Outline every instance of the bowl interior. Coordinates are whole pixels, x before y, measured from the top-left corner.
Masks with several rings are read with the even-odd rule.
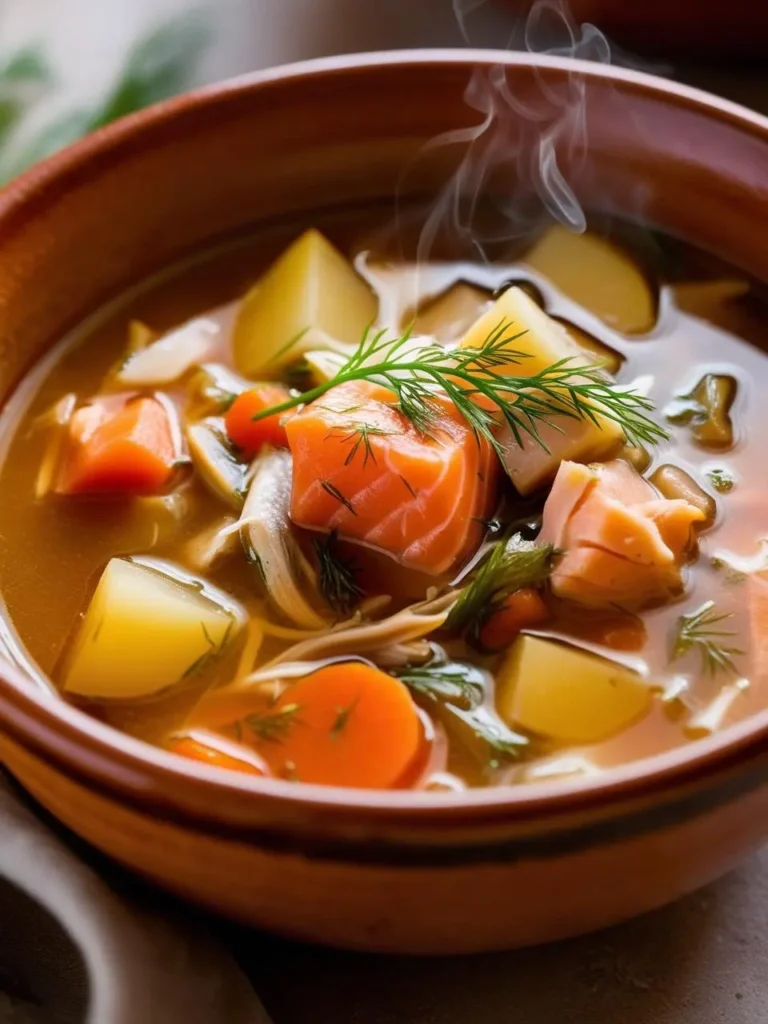
[[[188,254],[282,217],[312,219],[312,211],[347,204],[392,203],[437,196],[447,183],[489,195],[538,197],[544,216],[555,190],[563,186],[586,208],[661,227],[768,282],[768,252],[761,227],[768,193],[768,121],[726,102],[648,76],[564,60],[508,54],[428,51],[327,60],[271,71],[175,100],[112,126],[28,173],[0,195],[0,397],[4,401],[26,369],[76,324],[122,290]],[[174,779],[193,803],[202,781],[239,799],[256,785],[211,768],[178,769],[170,756],[118,735],[45,694],[34,694],[11,670],[0,685],[0,714],[17,738],[61,759],[129,785],[137,770]],[[703,744],[609,772],[601,781],[550,783],[523,793],[482,792],[445,797],[434,815],[458,806],[526,807],[549,796],[555,801],[575,791],[607,793],[612,785],[656,781],[685,765],[692,771],[719,753],[733,756],[768,732],[768,712]],[[353,794],[269,780],[259,783],[260,792],[289,801],[403,809],[429,806],[418,794]],[[473,146],[485,154],[491,137],[491,154],[481,167],[463,162]]]

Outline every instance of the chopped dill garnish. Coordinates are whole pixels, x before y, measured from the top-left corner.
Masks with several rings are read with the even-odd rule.
[[[351,448],[344,462],[344,466],[349,466],[353,461],[358,451],[362,445],[363,453],[363,469],[367,465],[369,460],[376,464],[376,457],[370,442],[371,436],[392,436],[395,432],[361,422],[361,423],[350,424],[349,428],[342,426],[333,427],[328,436],[337,435],[341,432],[344,436],[340,438],[342,443],[351,443]]]
[[[356,516],[357,513],[351,501],[345,497],[343,493],[334,485],[330,482],[326,480],[321,480],[321,487],[333,498],[349,510],[351,514]]]
[[[485,767],[496,768],[500,760],[518,757],[522,749],[528,745],[527,738],[515,732],[501,719],[492,706],[486,704],[487,684],[485,673],[480,669],[460,661],[436,662],[432,664],[399,669],[392,673],[408,687],[417,702],[424,705],[439,718],[448,733],[463,746]]]
[[[181,679],[185,680],[198,673],[207,666],[212,659],[219,655],[226,645],[234,624],[234,620],[230,617],[229,623],[220,643],[218,645],[211,636],[204,621],[199,622],[208,648],[192,662],[182,675]]]
[[[495,429],[504,422],[509,428],[516,444],[522,446],[527,436],[546,450],[539,428],[562,418],[599,424],[599,415],[620,425],[629,445],[654,444],[668,436],[665,430],[645,414],[654,408],[650,399],[633,390],[612,384],[598,364],[581,365],[570,358],[559,360],[531,375],[517,375],[498,372],[531,357],[511,346],[525,331],[514,332],[512,322],[501,321],[479,348],[446,349],[434,343],[413,349],[409,333],[392,340],[384,330],[366,332],[358,346],[331,380],[255,415],[256,420],[314,401],[339,384],[357,380],[372,380],[393,392],[401,413],[426,436],[442,414],[437,395],[445,394],[478,437],[484,438],[502,458],[505,453]]]
[[[713,467],[705,473],[712,485],[718,493],[724,494],[730,492],[735,485],[735,477],[726,467]]]
[[[348,615],[364,596],[364,592],[355,581],[356,567],[353,561],[343,559],[337,552],[338,531],[334,530],[326,537],[314,543],[318,559],[318,583],[320,591],[330,607],[340,615]]]
[[[348,723],[350,717],[359,702],[359,696],[346,707],[337,707],[335,719],[330,730],[331,737],[335,739],[341,736]]]
[[[457,662],[448,663],[404,668],[397,671],[396,675],[414,693],[433,701],[440,701],[468,709],[478,706],[484,698],[485,688],[483,672],[469,665]]]
[[[301,721],[295,717],[300,708],[299,703],[291,703],[286,705],[278,711],[249,715],[244,718],[245,725],[261,740],[265,742],[282,743],[292,726]]]
[[[417,497],[417,493],[409,481],[401,474],[399,474],[399,477],[405,487],[414,499],[418,498]]]
[[[744,650],[722,643],[726,639],[738,635],[733,631],[716,628],[732,617],[732,613],[717,613],[714,600],[708,600],[695,612],[680,616],[677,621],[671,661],[675,661],[690,651],[698,650],[701,660],[702,670],[709,675],[714,675],[721,670],[733,675],[738,675],[738,671],[733,661],[733,657],[745,654]]]
[[[480,566],[471,582],[464,588],[444,624],[445,631],[456,633],[468,632],[471,639],[476,640],[483,625],[508,596],[524,587],[538,586],[549,577],[556,552],[551,544],[539,546],[516,535],[510,541],[498,543]]]

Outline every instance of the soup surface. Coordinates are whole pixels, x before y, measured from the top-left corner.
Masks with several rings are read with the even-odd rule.
[[[280,226],[176,268],[104,311],[63,343],[21,385],[2,414],[0,576],[9,646],[41,682],[50,677],[63,697],[117,728],[188,758],[251,774],[346,786],[451,790],[589,773],[700,738],[766,705],[763,652],[768,634],[768,536],[761,454],[768,448],[768,423],[758,399],[767,377],[768,318],[756,285],[698,252],[615,225],[577,237],[556,226],[490,262],[469,262],[448,251],[420,263],[401,234],[396,247],[378,227],[376,212],[323,218],[317,231]]]

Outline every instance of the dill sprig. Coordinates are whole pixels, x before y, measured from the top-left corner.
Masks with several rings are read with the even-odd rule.
[[[509,595],[524,587],[536,586],[544,582],[550,574],[556,550],[551,544],[539,545],[520,539],[518,534],[510,540],[498,543],[480,566],[472,581],[466,586],[453,606],[444,625],[445,630],[455,633],[469,632],[470,637],[476,640],[483,625]]]
[[[363,469],[367,466],[369,460],[376,465],[376,457],[370,441],[371,437],[392,436],[395,432],[362,422],[343,426],[333,427],[328,436],[335,436],[342,435],[340,439],[342,443],[351,443],[351,448],[344,462],[344,466],[348,466],[353,462],[358,451],[362,448],[363,454]]]
[[[415,694],[431,701],[440,701],[470,710],[478,705],[483,701],[485,690],[484,678],[481,671],[471,666],[456,662],[403,668],[397,671],[397,676]]]
[[[359,694],[348,706],[340,706],[335,709],[335,718],[330,730],[330,734],[332,738],[337,739],[342,735],[349,721],[350,717],[360,700]]]
[[[356,584],[356,567],[354,563],[341,557],[337,551],[338,531],[333,530],[328,536],[314,543],[318,560],[318,583],[320,591],[330,607],[337,613],[344,616],[348,615],[364,595],[364,591]]]
[[[618,423],[630,445],[653,444],[667,437],[666,431],[645,414],[654,408],[651,400],[635,391],[611,384],[599,364],[584,365],[570,357],[558,361],[533,374],[524,376],[499,372],[525,360],[530,355],[510,347],[525,331],[514,333],[512,323],[503,320],[478,348],[446,349],[434,343],[414,348],[409,332],[393,340],[383,331],[367,331],[354,351],[332,379],[255,415],[256,421],[314,401],[339,384],[361,380],[371,380],[391,390],[403,415],[422,433],[429,436],[440,417],[439,395],[447,396],[475,433],[489,442],[501,458],[506,453],[495,432],[501,423],[506,423],[517,445],[522,446],[527,436],[547,450],[539,429],[546,424],[563,431],[557,419],[588,420],[599,426],[599,416]]]
[[[357,513],[352,502],[342,493],[338,487],[326,480],[320,481],[322,489],[331,497],[333,498],[346,508],[351,514],[356,516]]]
[[[509,728],[490,704],[486,703],[487,687],[485,674],[479,668],[460,662],[436,662],[425,666],[400,668],[395,674],[410,690],[417,701],[426,705],[435,713],[451,736],[477,758],[484,767],[496,768],[500,761],[517,758],[529,742],[527,738]]]
[[[743,650],[727,645],[722,641],[737,635],[734,631],[716,628],[732,617],[732,613],[717,613],[714,600],[708,600],[697,611],[678,617],[671,660],[675,661],[692,650],[698,650],[701,659],[702,671],[713,676],[721,671],[734,675],[739,674],[732,657],[745,654]]]
[[[277,711],[260,714],[252,714],[244,718],[244,723],[255,735],[259,739],[265,742],[282,743],[293,725],[300,720],[295,717],[300,709],[298,702],[285,705]]]

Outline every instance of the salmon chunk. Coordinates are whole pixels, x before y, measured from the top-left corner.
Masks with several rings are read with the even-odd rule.
[[[564,552],[552,575],[552,589],[556,595],[587,605],[618,604],[627,607],[639,607],[666,600],[682,587],[681,567],[691,546],[693,525],[706,519],[702,511],[683,499],[666,500],[626,462],[616,460],[602,465],[586,466],[571,462],[562,462],[544,509],[540,540],[551,543]]]
[[[342,538],[386,552],[404,565],[436,576],[446,572],[470,555],[481,542],[484,531],[481,521],[493,512],[500,469],[495,454],[486,441],[476,438],[467,423],[450,402],[440,402],[440,413],[428,436],[421,433],[397,409],[394,396],[388,389],[363,380],[338,385],[288,421],[285,426],[293,459],[292,520],[301,527],[326,532],[337,530]]]

